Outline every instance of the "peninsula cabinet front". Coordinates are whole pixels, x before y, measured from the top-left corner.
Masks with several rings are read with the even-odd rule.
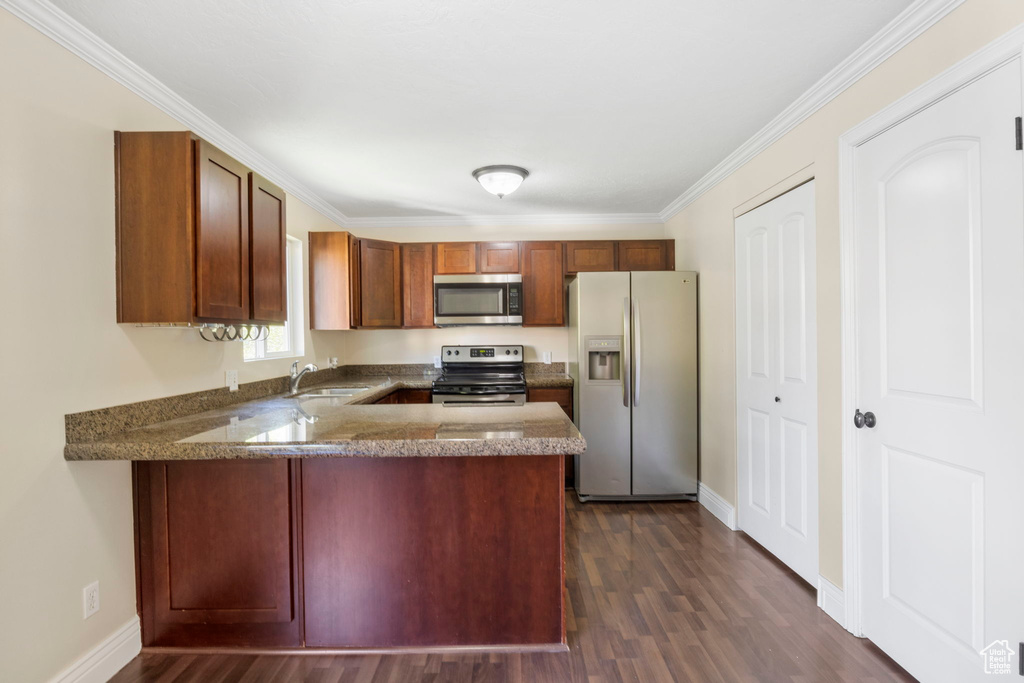
[[[144,647],[210,647],[242,649],[446,647],[471,645],[517,646],[564,650],[563,455],[532,456],[376,457],[140,462],[134,464],[139,597]]]
[[[286,315],[285,192],[218,149],[188,132],[119,132],[115,134],[115,156],[118,322],[147,324],[244,323],[283,323]]]

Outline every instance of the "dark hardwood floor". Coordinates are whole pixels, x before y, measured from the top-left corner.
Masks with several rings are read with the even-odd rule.
[[[816,607],[814,590],[742,533],[730,532],[697,503],[580,503],[566,491],[566,544],[568,653],[405,654],[380,656],[171,654],[146,653],[132,660],[113,681],[214,682],[298,681],[312,683],[371,683],[418,681],[559,683],[576,681],[588,683],[687,681],[787,681],[802,682],[914,680],[869,641],[853,637]]]

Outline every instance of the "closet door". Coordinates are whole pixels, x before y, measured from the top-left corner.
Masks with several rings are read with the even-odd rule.
[[[818,515],[817,394],[814,181],[803,185],[736,219],[736,327],[737,381],[738,521],[739,527],[813,585],[818,583]]]

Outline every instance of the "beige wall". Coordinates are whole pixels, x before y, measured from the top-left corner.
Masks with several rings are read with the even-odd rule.
[[[242,362],[240,344],[211,344],[199,340],[196,331],[134,328],[115,324],[113,130],[181,129],[177,123],[7,13],[0,10],[0,237],[0,291],[4,291],[6,331],[0,337],[0,406],[2,475],[0,481],[0,679],[7,681],[44,681],[92,648],[135,615],[132,509],[128,463],[68,463],[63,460],[63,414],[220,386],[226,369],[238,369],[242,382],[286,374],[288,361]],[[335,225],[296,200],[289,201],[289,232],[304,239],[306,231],[337,229]],[[339,351],[337,335],[307,335],[307,359],[322,362]],[[81,588],[97,579],[100,583],[101,611],[83,621]]]
[[[841,436],[840,293],[838,138],[845,131],[1024,21],[1024,4],[1015,0],[968,0],[963,5],[668,222],[667,234],[677,240],[677,268],[700,271],[702,481],[731,503],[736,503],[735,347],[733,209],[811,163],[816,175],[819,369],[819,454],[820,574],[842,587]]]
[[[422,330],[343,331],[344,362],[351,364],[368,363],[430,363],[442,345],[493,343],[498,344],[524,344],[527,361],[541,361],[543,351],[551,351],[553,362],[566,362],[568,350],[568,328],[481,328],[477,327]],[[352,228],[356,236],[403,242],[535,240],[568,239],[655,239],[665,237],[664,226],[659,224],[587,225],[495,226],[409,228]]]

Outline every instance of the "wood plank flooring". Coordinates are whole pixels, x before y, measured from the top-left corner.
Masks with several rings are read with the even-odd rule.
[[[569,653],[406,654],[381,656],[172,654],[145,653],[135,658],[113,680],[117,682],[232,683],[274,681],[313,683],[455,682],[594,683],[695,681],[781,681],[804,682],[915,680],[867,640],[853,637],[816,607],[814,590],[742,533],[730,532],[697,503],[580,503],[566,491],[566,547]]]

